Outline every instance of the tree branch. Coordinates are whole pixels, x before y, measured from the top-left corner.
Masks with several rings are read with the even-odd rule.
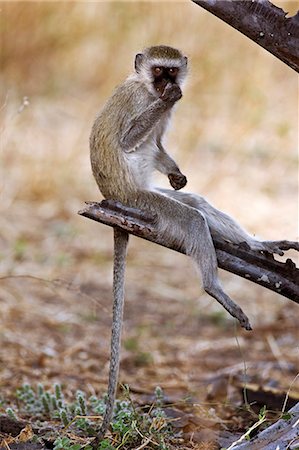
[[[272,256],[250,250],[246,244],[235,245],[219,239],[214,239],[218,263],[219,267],[233,273],[282,295],[299,304],[299,270],[290,258],[285,262],[276,261]],[[163,241],[159,237],[154,224],[155,218],[144,212],[134,208],[126,207],[120,203],[110,200],[104,200],[100,203],[94,202],[86,202],[87,206],[83,210],[79,211],[80,215],[113,227],[117,227],[134,235],[166,247],[179,252],[184,253],[183,249],[173,246],[171,247]],[[286,242],[285,250],[292,248]]]
[[[192,0],[193,2],[207,10],[242,33],[267,50],[286,64],[299,73],[299,10],[295,16],[287,18],[287,13],[282,9],[274,5],[269,0]]]

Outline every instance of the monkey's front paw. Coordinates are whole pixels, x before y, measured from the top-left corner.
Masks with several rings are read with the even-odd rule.
[[[161,96],[160,97],[162,100],[168,103],[174,103],[182,98],[182,92],[178,84],[175,83],[173,84],[169,82],[166,86]]]
[[[168,176],[171,186],[176,190],[182,189],[187,183],[187,179],[183,174],[179,173],[172,173],[168,175]]]

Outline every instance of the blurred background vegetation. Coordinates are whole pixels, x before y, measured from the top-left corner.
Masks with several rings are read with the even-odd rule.
[[[90,171],[88,139],[94,116],[114,88],[132,70],[134,55],[146,46],[162,43],[180,48],[190,59],[190,76],[168,135],[167,146],[188,178],[188,190],[203,194],[216,206],[228,212],[253,233],[267,239],[297,239],[298,187],[297,173],[298,119],[297,101],[298,89],[296,73],[245,37],[189,1],[178,2],[0,2],[1,59],[0,88],[1,165],[0,170],[1,207],[0,224],[0,272],[2,276],[23,275],[49,280],[58,279],[80,291],[61,291],[61,284],[55,284],[55,296],[47,284],[31,278],[2,279],[0,284],[1,308],[4,328],[14,332],[5,334],[6,348],[24,335],[36,342],[36,350],[22,349],[21,357],[47,348],[62,347],[62,337],[47,344],[43,329],[37,337],[32,329],[32,321],[62,333],[69,330],[78,315],[91,323],[94,316],[94,302],[81,296],[91,294],[99,306],[97,313],[106,318],[100,333],[109,336],[110,297],[112,254],[112,230],[76,215],[85,200],[100,200],[100,195]],[[130,246],[127,283],[128,300],[125,336],[130,337],[136,314],[138,340],[144,337],[141,348],[153,350],[154,345],[147,344],[151,331],[141,327],[142,303],[146,298],[158,307],[149,320],[154,323],[166,305],[174,320],[198,320],[203,314],[225,314],[213,300],[200,294],[200,287],[191,263],[183,256],[133,238]],[[278,296],[231,275],[222,273],[226,290],[243,305],[254,325],[275,320],[290,303]],[[176,340],[184,330],[182,323],[166,324],[167,334],[174,325]],[[289,11],[297,10],[298,2],[276,2]],[[168,181],[157,175],[157,183],[166,186]],[[100,350],[107,356],[107,341]],[[9,384],[12,375],[8,370],[5,380]],[[129,311],[132,298],[135,302],[130,316]],[[7,363],[7,355],[1,356]]]

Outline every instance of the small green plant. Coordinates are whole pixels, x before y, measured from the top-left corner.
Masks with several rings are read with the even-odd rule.
[[[266,418],[267,410],[265,404],[261,409],[260,409],[258,418],[259,420],[252,425],[238,440],[233,442],[226,450],[231,450],[236,446],[241,443],[245,440],[250,440],[252,431],[256,429],[261,426],[265,421],[266,423],[267,417]]]
[[[81,391],[77,391],[76,396],[77,401],[80,409],[80,414],[82,415],[86,415],[87,413],[87,407],[86,403],[85,394]]]
[[[67,413],[65,409],[60,409],[60,418],[64,426],[67,427],[69,423],[69,419],[67,415]]]
[[[15,412],[12,408],[8,407],[7,409],[6,407],[6,414],[12,419],[16,421],[18,420],[17,416]]]
[[[116,450],[116,446],[115,448],[106,438],[105,440],[103,440],[98,448],[98,450]]]
[[[69,438],[65,437],[58,437],[54,442],[53,446],[54,444],[53,450],[81,450],[81,445],[79,444],[72,444]]]
[[[53,389],[46,390],[40,383],[35,389],[26,383],[17,392],[17,396],[20,416],[23,412],[41,424],[45,421],[53,421],[58,424],[58,435],[53,445],[54,450],[91,450],[90,439],[96,435],[101,424],[101,419],[105,411],[107,396],[100,398],[94,395],[88,398],[84,392],[80,390],[76,392],[73,400],[65,400],[60,384],[55,384]],[[127,450],[141,445],[148,439],[147,448],[153,448],[163,450],[168,448],[167,442],[171,439],[172,430],[167,420],[163,407],[165,402],[164,393],[160,387],[155,388],[154,403],[144,408],[136,407],[131,399],[129,388],[126,384],[123,388],[123,398],[116,401],[111,427],[112,433],[111,440],[107,438],[102,441],[97,450]],[[81,439],[87,438],[86,446],[76,443],[73,438],[77,433]],[[12,417],[16,417],[16,413],[11,408],[7,408],[7,414]],[[72,439],[68,437],[70,432]]]
[[[37,417],[48,419],[60,418],[64,425],[68,416],[68,405],[66,404],[59,384],[54,384],[54,393],[45,390],[43,386],[40,383],[35,391],[29,384],[24,384],[21,388],[17,390],[17,397],[20,403],[27,412]],[[66,412],[63,415],[62,411]]]
[[[162,388],[159,386],[158,385],[155,389],[155,392],[156,402],[155,402],[158,407],[161,407],[164,403],[164,394]]]
[[[285,413],[281,415],[281,419],[288,421],[289,420],[293,417],[293,414],[289,412],[285,412]]]

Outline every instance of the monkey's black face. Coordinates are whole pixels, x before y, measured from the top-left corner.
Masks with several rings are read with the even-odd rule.
[[[159,66],[159,67],[154,66],[153,68],[152,66],[152,73],[154,77],[154,79],[153,83],[156,91],[162,94],[166,86],[169,82],[172,84],[176,83],[177,76],[179,72],[179,68],[177,67],[163,67]]]

